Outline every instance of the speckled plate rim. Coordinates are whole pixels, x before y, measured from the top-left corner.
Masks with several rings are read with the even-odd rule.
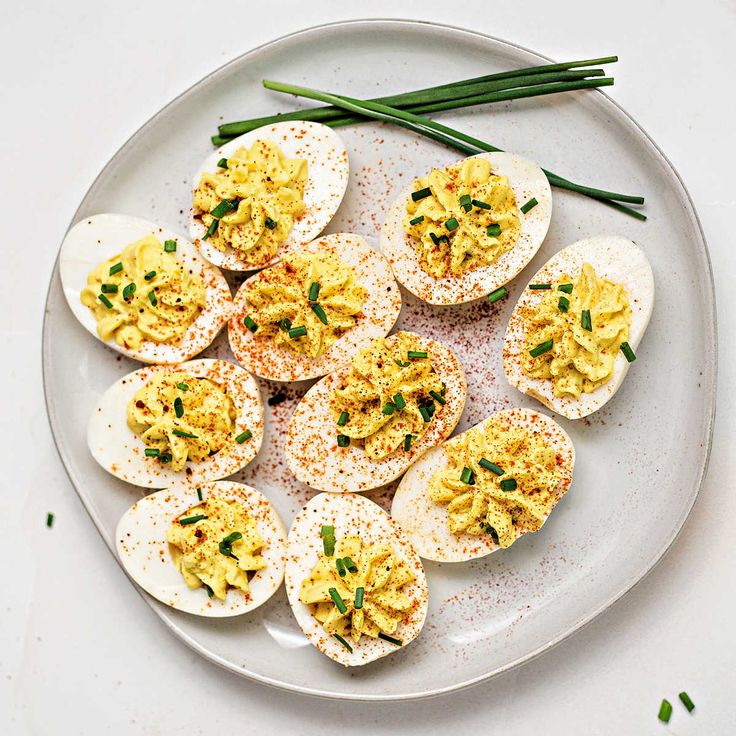
[[[708,290],[701,295],[705,311],[710,314],[710,320],[703,327],[711,349],[704,366],[704,387],[706,402],[704,407],[705,431],[701,444],[698,478],[691,491],[687,507],[675,524],[668,539],[656,555],[642,565],[640,572],[602,604],[570,626],[567,631],[528,653],[482,675],[442,688],[386,696],[343,692],[297,686],[233,665],[206,649],[166,617],[163,610],[137,586],[139,593],[169,629],[188,646],[209,661],[241,676],[280,689],[323,698],[376,702],[423,699],[458,691],[491,679],[538,657],[580,630],[608,609],[636,586],[663,558],[677,538],[691,512],[703,484],[711,451],[716,401],[717,357],[717,332],[715,292],[711,260],[700,221],[687,188],[671,162],[645,130],[620,106],[599,89],[594,92],[603,108],[627,126],[635,137],[644,142],[662,162],[675,190],[679,192],[682,208],[689,218],[697,239],[694,243],[707,279]],[[88,199],[94,195],[101,178],[124,154],[129,145],[146,135],[149,127],[158,116],[230,68],[255,59],[275,46],[288,44],[330,29],[342,28],[380,31],[381,26],[397,30],[416,30],[426,26],[441,31],[449,37],[464,37],[488,43],[492,49],[500,47],[534,56],[541,64],[554,61],[532,50],[486,34],[449,25],[416,20],[388,19],[359,19],[318,25],[289,34],[263,44],[237,57],[209,74],[176,97],[139,128],[116,152],[94,180],[75,213],[67,231],[76,222]],[[58,280],[59,265],[57,256],[47,292],[42,333],[42,372],[47,413],[54,442],[68,477],[100,534],[118,562],[112,537],[106,533],[100,520],[87,500],[79,479],[72,473],[70,459],[57,437],[56,426],[61,421],[55,401],[49,390],[49,335],[47,319],[51,289]]]

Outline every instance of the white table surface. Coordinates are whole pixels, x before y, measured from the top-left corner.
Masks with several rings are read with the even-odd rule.
[[[5,4],[0,39],[3,76],[0,124],[0,192],[4,215],[2,247],[2,384],[4,390],[0,450],[6,472],[0,517],[0,558],[7,569],[0,590],[0,734],[122,734],[272,733],[278,725],[290,734],[327,733],[341,727],[355,733],[441,733],[447,731],[516,734],[725,734],[736,724],[733,687],[736,682],[736,547],[732,520],[736,512],[733,464],[736,257],[735,107],[732,75],[736,17],[735,0],[702,0],[698,3],[621,0],[607,4],[541,0],[501,3],[484,0],[369,3],[293,2],[95,2],[38,0],[34,3]],[[216,669],[171,637],[119,571],[73,491],[55,451],[45,415],[41,382],[40,337],[46,287],[60,240],[77,205],[96,174],[125,139],[166,102],[218,65],[269,39],[316,23],[367,16],[412,17],[470,26],[560,59],[620,54],[611,93],[659,143],[689,186],[709,242],[719,297],[720,366],[718,418],[709,475],[690,519],[664,562],[614,608],[547,655],[492,682],[452,696],[418,703],[365,705],[315,700],[264,688]],[[658,702],[666,695],[675,706],[669,727],[657,722]],[[683,688],[696,700],[697,710],[689,716],[676,699]],[[53,530],[44,527],[48,510],[57,514]]]

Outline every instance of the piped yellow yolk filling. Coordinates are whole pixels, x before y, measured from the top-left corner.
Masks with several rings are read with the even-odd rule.
[[[217,249],[223,251],[232,248],[247,263],[261,263],[275,255],[278,248],[287,238],[296,218],[305,211],[304,192],[308,176],[307,160],[287,158],[274,143],[258,139],[249,149],[241,146],[227,160],[227,168],[221,168],[215,173],[203,173],[194,193],[194,210],[208,231],[204,237]]]
[[[625,286],[598,277],[590,264],[584,263],[576,283],[566,274],[549,289],[538,292],[541,296],[535,304],[525,309],[522,314],[526,325],[526,349],[523,354],[522,367],[525,373],[531,377],[552,380],[554,396],[579,398],[582,392],[591,393],[611,379],[617,354],[622,343],[628,340],[632,314]],[[534,358],[529,351],[551,339],[552,348]],[[569,293],[559,290],[562,285]]]
[[[245,592],[249,592],[249,573],[266,568],[266,562],[259,553],[264,546],[264,541],[259,534],[255,520],[239,502],[232,500],[210,498],[191,508],[174,520],[167,531],[167,536],[173,561],[190,589],[194,589],[205,586],[210,594],[225,601],[229,586]]]
[[[408,450],[413,442],[425,431],[437,411],[441,411],[444,404],[445,386],[432,367],[432,356],[409,335],[400,331],[389,340],[382,338],[374,340],[371,346],[361,351],[353,358],[352,367],[341,388],[335,390],[330,398],[332,412],[340,434],[348,438],[363,441],[365,452],[370,459],[379,460],[401,447]]]
[[[310,575],[301,582],[299,601],[313,607],[313,614],[327,633],[350,637],[357,643],[362,635],[376,638],[380,634],[393,635],[412,609],[413,603],[401,589],[416,578],[408,563],[395,553],[391,545],[366,545],[359,536],[342,536],[336,543],[333,556],[321,553]]]
[[[253,324],[246,322],[254,332],[256,339],[272,340],[280,348],[312,358],[319,357],[344,334],[355,326],[367,295],[366,289],[359,284],[355,270],[333,253],[304,253],[285,256],[282,262],[264,271],[247,286],[247,299],[252,308],[249,316]]]
[[[182,470],[188,460],[199,462],[219,451],[230,441],[235,425],[236,412],[232,400],[220,386],[208,379],[196,377],[184,371],[158,373],[134,394],[127,407],[127,424],[132,431],[139,435],[151,454],[164,464],[170,462],[174,470]]]
[[[404,231],[413,237],[421,268],[433,277],[459,276],[466,272],[492,263],[515,245],[521,233],[521,229],[515,195],[506,178],[492,173],[490,163],[483,158],[469,158],[459,164],[442,169],[433,169],[429,175],[414,182],[414,193],[408,202],[403,223]]]
[[[153,234],[129,245],[119,254],[99,265],[89,274],[87,284],[80,296],[82,304],[91,309],[97,321],[97,332],[104,341],[114,338],[118,344],[130,349],[137,349],[145,339],[161,343],[178,343],[206,305],[206,288],[200,275],[180,262],[174,250],[164,250],[177,247],[175,241],[167,241],[166,247]]]
[[[503,548],[509,547],[517,538],[519,531],[538,531],[556,502],[560,474],[557,467],[555,450],[540,436],[513,426],[506,422],[491,420],[483,427],[468,431],[445,444],[445,449],[450,461],[448,466],[431,477],[429,483],[429,497],[438,504],[447,505],[448,527],[452,534],[492,535],[493,541]]]

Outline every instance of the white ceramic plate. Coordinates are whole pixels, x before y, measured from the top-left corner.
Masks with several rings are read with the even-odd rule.
[[[613,401],[587,420],[561,423],[574,441],[578,459],[573,486],[539,534],[528,535],[508,550],[464,565],[426,564],[431,603],[424,633],[409,649],[349,673],[311,648],[292,617],[283,589],[257,611],[217,623],[172,610],[148,597],[147,602],[176,636],[207,658],[239,674],[276,686],[314,695],[372,700],[420,697],[451,691],[499,674],[539,654],[577,630],[620,598],[656,564],[679,532],[698,493],[707,462],[715,400],[715,320],[713,288],[706,246],[689,196],[666,158],[632,119],[600,92],[588,91],[442,115],[442,120],[582,183],[646,195],[649,222],[641,223],[579,196],[556,190],[552,224],[544,247],[510,287],[510,298],[490,307],[484,300],[456,307],[429,307],[407,294],[397,327],[422,332],[451,346],[466,367],[469,391],[467,407],[456,431],[462,431],[498,409],[519,405],[548,410],[506,385],[501,367],[501,344],[507,320],[520,289],[553,252],[584,236],[612,231],[631,238],[647,251],[659,289],[653,317],[628,377]],[[295,101],[263,90],[259,81],[265,77],[368,97],[546,61],[537,54],[474,32],[409,21],[354,21],[305,30],[251,51],[207,77],[158,113],[120,149],[93,184],[73,220],[104,211],[126,212],[153,220],[184,233],[190,204],[189,176],[206,154],[217,122],[289,109]],[[57,269],[50,284],[43,343],[45,386],[51,426],[69,476],[106,543],[113,550],[115,524],[142,492],[110,476],[93,461],[84,442],[88,414],[106,387],[137,366],[90,337],[74,318],[64,300]],[[462,156],[396,127],[370,124],[340,130],[350,153],[352,178],[344,201],[328,231],[356,231],[376,246],[382,213],[406,182],[434,165],[445,165]],[[281,457],[283,431],[300,393],[290,389],[284,402],[266,409],[266,434],[260,456],[234,479],[258,487],[273,502],[287,526],[312,492],[294,481]],[[222,334],[207,356],[229,358],[226,337]],[[264,400],[283,391],[280,386],[259,380]],[[389,499],[385,492],[369,494],[381,503]]]

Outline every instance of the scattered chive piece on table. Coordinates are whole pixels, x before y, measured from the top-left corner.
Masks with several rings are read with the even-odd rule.
[[[453,231],[459,227],[459,223],[456,218],[452,217],[445,222],[445,228],[449,231]]]
[[[520,209],[523,214],[527,214],[531,210],[538,204],[538,201],[533,197],[520,207]]]
[[[222,199],[210,213],[215,219],[220,219],[238,207],[237,200],[226,200]]]
[[[352,646],[347,642],[345,638],[344,638],[339,634],[335,633],[334,632],[333,637],[337,640],[351,653],[353,652]]]
[[[334,553],[335,542],[336,542],[334,531],[334,526],[328,525],[322,525],[320,532],[320,536],[323,540],[323,544],[324,554],[331,557]]]
[[[309,288],[308,299],[311,301],[316,301],[318,298],[320,287],[320,283],[315,281],[311,283]]]
[[[328,591],[333,601],[341,614],[347,613],[347,608],[344,602],[340,596],[336,588],[330,588]]]
[[[428,351],[408,351],[407,355],[409,359],[423,359],[428,357]]]
[[[344,411],[342,411],[337,421],[337,425],[340,426],[345,426],[349,420],[349,416],[348,412]]]
[[[625,341],[621,343],[620,348],[626,359],[630,363],[635,362],[636,358],[635,354],[628,342]]]
[[[394,405],[395,405],[396,409],[400,410],[404,409],[406,405],[406,401],[401,393],[397,393],[392,397]]]
[[[388,416],[392,415],[396,409],[396,405],[391,402],[385,402],[382,408],[382,413]]]
[[[102,293],[98,295],[98,297],[99,301],[110,310],[113,306],[113,305],[110,301],[105,295],[105,294]]]
[[[346,571],[344,563],[342,559],[338,558],[336,561],[336,566],[338,573],[338,574],[341,578],[346,576]]]
[[[582,310],[581,315],[581,324],[582,328],[588,331],[592,332],[592,320],[590,310]]]
[[[403,447],[404,451],[408,452],[410,449],[413,436],[410,434],[406,434],[404,440]]]
[[[411,225],[415,225],[420,223],[424,221],[424,217],[425,216],[421,215],[410,220],[409,223]]]
[[[307,335],[307,330],[306,326],[296,326],[298,327],[293,327],[289,329],[288,334],[291,339],[296,339]]]
[[[144,275],[144,279],[147,281],[151,281],[156,275],[156,271],[154,270],[149,272]]]
[[[444,399],[442,395],[433,390],[431,390],[430,392],[429,390],[429,395],[434,399],[441,405],[445,405],[447,403],[445,399]]]
[[[669,723],[671,717],[672,711],[672,705],[667,699],[663,699],[661,703],[658,715],[659,720],[664,723]]]
[[[500,224],[494,223],[487,226],[486,232],[489,237],[496,237],[501,234],[501,229]]]
[[[472,469],[467,466],[463,468],[460,478],[461,482],[462,482],[468,485],[474,485],[474,475]]]
[[[156,458],[160,456],[160,450],[156,448],[146,448],[144,451],[144,455],[148,457],[152,457]]]
[[[548,283],[538,283],[534,284],[530,284],[528,288],[532,290],[550,290],[552,287],[552,285]]]
[[[364,591],[364,587],[357,587],[356,590],[354,604],[354,609],[359,610],[363,607]]]
[[[135,283],[131,283],[124,287],[122,294],[124,299],[127,300],[135,293],[137,287]]]
[[[152,306],[157,306],[158,302],[154,291],[150,291],[148,294],[148,299]]]
[[[190,525],[196,523],[200,521],[209,518],[205,515],[200,514],[182,519],[179,520],[180,525]]]
[[[216,233],[219,223],[219,219],[214,219],[207,229],[206,233],[203,237],[203,240],[206,240]]]
[[[123,270],[123,266],[122,262],[119,262],[110,267],[109,271],[109,275],[114,275],[118,273]]]
[[[562,284],[558,285],[557,290],[560,291],[564,292],[568,294],[572,293],[573,289],[573,284],[569,283],[565,284]]]
[[[196,490],[196,491],[198,498],[199,501],[203,501],[203,497],[201,487],[197,487]]]
[[[685,691],[680,692],[678,697],[686,709],[690,712],[694,711],[695,705],[689,696]]]
[[[175,414],[177,418],[181,418],[183,416],[184,412],[182,399],[180,397],[176,397],[174,401],[174,406]]]
[[[419,201],[427,197],[431,196],[431,189],[427,187],[416,191],[412,192],[411,197],[414,202]]]
[[[494,463],[482,457],[479,461],[479,465],[485,469],[489,470],[495,474],[499,476],[504,474],[504,470]]]
[[[488,296],[488,301],[492,304],[508,296],[508,292],[505,287],[501,287],[491,292]]]
[[[569,309],[569,299],[564,296],[560,296],[558,300],[558,309],[560,312],[567,313]]]
[[[338,447],[346,448],[350,445],[350,439],[347,435],[339,434],[337,437],[337,443]]]
[[[397,646],[402,646],[403,642],[398,639],[383,633],[384,632],[379,632],[378,637],[379,638],[384,640]]]
[[[174,429],[173,432],[174,435],[182,438],[186,438],[197,439],[198,435],[178,429]]]
[[[489,210],[491,209],[491,205],[485,202],[476,199],[472,199],[472,205],[480,209]]]
[[[314,303],[310,305],[312,310],[318,318],[324,325],[328,324],[327,316],[323,308],[320,304]]]
[[[265,227],[270,230],[274,230],[277,226],[278,225],[277,221],[274,220],[269,217],[266,217],[264,223]]]
[[[164,251],[168,253],[175,252],[177,248],[177,244],[176,240],[165,240],[164,245]]]
[[[343,562],[346,568],[350,573],[355,574],[358,570],[357,566],[352,559],[348,556],[343,558]]]
[[[54,518],[54,514],[50,512],[48,513],[47,514],[46,521],[46,525],[49,529],[53,526]],[[682,695],[681,693],[681,697],[682,699]]]
[[[114,284],[103,283],[101,286],[101,291],[103,294],[112,293],[118,293],[118,286]]]
[[[190,390],[188,384],[184,383],[178,383],[177,386],[178,389],[184,391]]]
[[[529,350],[530,355],[533,357],[538,357],[543,354],[551,350],[553,346],[553,339],[550,339]]]
[[[228,167],[228,162],[227,158],[222,157],[224,158],[220,158],[217,164],[218,167],[227,169]]]
[[[517,486],[517,482],[513,477],[508,479],[503,479],[500,483],[500,487],[502,491],[508,492],[516,490]]]
[[[249,430],[245,430],[235,438],[237,443],[240,444],[252,438],[252,432]]]

